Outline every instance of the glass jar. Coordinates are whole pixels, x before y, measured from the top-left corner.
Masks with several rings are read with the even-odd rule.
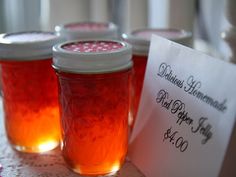
[[[56,32],[65,39],[68,40],[88,39],[116,39],[118,36],[117,26],[116,25],[112,23],[98,22],[78,22],[76,23],[72,23],[61,25],[56,26],[55,29]]]
[[[4,113],[5,113],[4,118],[6,133],[10,143],[17,150],[27,152],[43,152],[55,148],[59,143],[61,135],[59,117],[58,94],[56,75],[51,67],[52,61],[52,46],[61,40],[54,33],[46,32],[24,32],[20,33],[1,34],[0,38],[0,62],[1,68],[2,90]]]
[[[133,128],[138,111],[139,104],[142,90],[143,84],[146,68],[150,43],[151,37],[153,34],[158,35],[173,41],[187,46],[191,46],[192,44],[192,37],[191,33],[184,30],[172,29],[162,29],[149,28],[145,29],[142,29],[136,30],[132,32],[129,34],[123,34],[122,36],[123,40],[127,42],[132,45],[133,49],[133,54],[132,59],[134,64],[133,67],[133,75],[132,79],[133,91],[132,106],[131,110],[132,114],[131,119],[129,122],[130,126],[131,124],[131,129]]]
[[[125,159],[128,145],[128,118],[130,107],[131,68],[132,67],[131,54],[131,49],[130,45],[124,42],[117,41],[97,40],[79,41],[65,43],[54,46],[53,51],[54,52],[53,65],[58,76],[59,84],[59,91],[61,110],[62,136],[62,153],[66,162],[72,170],[83,175],[101,175],[113,173],[119,170]]]

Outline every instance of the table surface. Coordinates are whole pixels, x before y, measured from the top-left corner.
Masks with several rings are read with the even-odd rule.
[[[3,116],[2,105],[2,100],[0,97],[0,163],[3,167],[0,171],[0,177],[15,177],[13,176],[22,177],[68,177],[66,176],[75,177],[79,177],[80,175],[74,173],[67,168],[63,159],[60,152],[59,148],[45,153],[40,154],[22,153],[16,151],[11,148],[6,138],[4,130]],[[126,162],[121,169],[114,177],[144,177],[138,169],[130,162],[126,160]]]

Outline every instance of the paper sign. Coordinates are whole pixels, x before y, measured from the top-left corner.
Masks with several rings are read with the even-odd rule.
[[[206,55],[191,49],[159,37],[153,36],[151,42],[150,50],[140,106],[136,123],[131,137],[129,157],[134,164],[148,177],[215,177],[219,175],[235,121],[236,109],[236,67],[233,65]]]

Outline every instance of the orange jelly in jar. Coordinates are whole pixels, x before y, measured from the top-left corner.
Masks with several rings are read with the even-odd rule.
[[[8,139],[13,148],[20,151],[27,152],[42,152],[50,150],[54,148],[59,144],[61,136],[60,125],[58,99],[58,95],[57,78],[51,66],[52,62],[52,46],[60,40],[55,34],[47,32],[26,32],[22,33],[14,33],[1,35],[0,40],[0,58],[3,100],[5,128]]]
[[[59,93],[61,108],[62,140],[62,153],[66,162],[71,169],[76,172],[83,175],[102,175],[114,173],[119,170],[125,159],[128,145],[128,118],[130,106],[130,101],[131,69],[132,65],[131,56],[131,47],[126,43],[118,41],[101,41],[86,41],[70,42],[58,45],[54,47],[54,52],[53,65],[57,73],[59,82]]]
[[[134,64],[133,67],[133,73],[132,82],[134,91],[133,104],[132,108],[133,110],[133,118],[134,118],[136,118],[138,110],[140,100],[142,91],[143,83],[146,69],[147,61],[148,57],[147,54],[141,55],[137,54],[133,54],[133,55],[132,59]],[[134,119],[132,123],[131,124],[131,128],[133,128],[134,124]]]
[[[149,28],[145,29],[142,29],[136,30],[132,32],[129,34],[123,34],[122,36],[123,40],[124,40],[132,45],[133,49],[133,54],[132,59],[134,64],[133,67],[133,71],[132,84],[133,90],[131,111],[132,113],[132,119],[129,123],[131,127],[131,129],[133,129],[137,115],[141,97],[142,90],[145,74],[148,57],[149,48],[150,44],[151,37],[153,34],[161,36],[179,43],[184,45],[191,46],[191,33],[183,30],[173,29],[162,29]]]

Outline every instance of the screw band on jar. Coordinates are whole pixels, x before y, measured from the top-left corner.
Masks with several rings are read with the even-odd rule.
[[[61,25],[59,25],[55,27],[55,31],[61,36],[67,39],[67,40],[84,39],[116,39],[118,35],[117,33],[118,30],[116,25],[112,23],[100,22],[78,22],[76,23],[72,23]]]
[[[132,67],[131,55],[131,47],[128,43],[114,40],[89,40],[85,41],[78,41],[68,42],[54,46],[53,49],[53,68],[61,70],[68,72],[77,73],[106,73],[113,72],[126,69]]]
[[[0,37],[0,56],[1,60],[5,59],[9,60],[12,59],[17,60],[21,60],[44,59],[52,56],[52,46],[62,41],[62,39],[52,32],[32,31],[28,32],[21,32],[17,33],[1,34]]]

